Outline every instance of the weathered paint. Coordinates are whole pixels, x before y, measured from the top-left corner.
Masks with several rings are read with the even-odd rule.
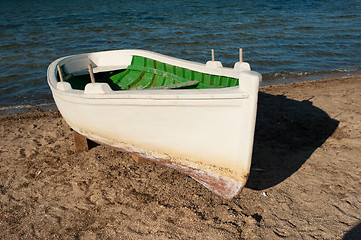
[[[105,144],[108,146],[133,155],[131,156],[139,159],[134,159],[137,163],[141,163],[145,161],[143,160],[149,161],[169,167],[175,169],[180,172],[188,175],[201,184],[221,197],[229,199],[235,196],[241,191],[245,184],[248,178],[248,174],[244,176],[242,176],[241,181],[237,181],[231,178],[226,177],[202,170],[201,170],[167,160],[146,155],[141,153],[132,151],[126,148],[116,147],[112,145]],[[100,144],[104,144],[104,143],[94,140],[96,142]]]

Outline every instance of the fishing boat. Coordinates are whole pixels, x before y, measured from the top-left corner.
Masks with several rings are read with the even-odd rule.
[[[215,193],[225,198],[231,198],[237,195],[245,185],[250,172],[257,106],[258,91],[261,74],[250,70],[250,65],[241,59],[232,67],[223,67],[221,62],[214,60],[214,51],[211,60],[204,64],[176,58],[144,50],[113,50],[100,52],[68,56],[56,60],[49,65],[47,73],[47,80],[57,107],[68,125],[80,136],[98,143],[108,145],[131,154],[137,160],[146,160],[165,165],[188,175]]]

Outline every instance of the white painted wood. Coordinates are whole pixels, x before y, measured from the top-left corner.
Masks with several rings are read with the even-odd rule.
[[[174,58],[163,55],[142,50],[117,50],[112,51],[84,54],[61,58],[50,64],[47,74],[48,82],[57,106],[67,123],[76,131],[92,140],[146,156],[150,158],[166,160],[177,165],[195,169],[204,173],[237,182],[237,186],[228,197],[232,197],[245,185],[250,170],[257,106],[258,91],[261,75],[245,67],[235,68],[215,67],[208,67],[204,64]],[[239,87],[235,87],[219,89],[151,90],[113,91],[102,83],[88,84],[85,91],[70,89],[66,83],[59,85],[56,75],[56,65],[63,65],[69,74],[86,70],[89,63],[97,69],[107,69],[107,66],[129,66],[133,55],[151,58],[165,63],[215,75],[234,77],[239,78]],[[216,192],[208,183],[198,179],[202,183]]]

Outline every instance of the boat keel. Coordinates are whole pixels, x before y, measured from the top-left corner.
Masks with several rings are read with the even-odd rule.
[[[106,144],[101,143],[96,141],[97,143],[109,146],[118,150],[129,153],[135,162],[140,163],[153,162],[159,164],[172,168],[191,177],[198,182],[216,194],[224,198],[229,199],[234,197],[241,191],[244,186],[248,176],[245,176],[244,182],[239,182],[233,179],[229,178],[209,172],[172,162],[168,160],[151,157],[137,152],[133,152],[122,148],[116,147]],[[76,152],[88,151],[89,148],[88,143],[86,137],[73,130],[73,135],[75,148]]]
[[[168,160],[150,157],[146,155],[138,153],[130,152],[133,159],[138,163],[150,162],[149,161],[169,167],[175,169],[180,172],[188,175],[201,184],[216,194],[226,199],[230,199],[236,196],[243,188],[248,176],[245,177],[244,183],[236,181],[236,180],[219,175],[190,167],[175,163]],[[119,150],[124,151],[124,148]]]

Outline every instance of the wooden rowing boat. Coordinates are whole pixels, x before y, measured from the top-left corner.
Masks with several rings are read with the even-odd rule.
[[[171,167],[187,174],[222,197],[231,198],[238,194],[245,184],[249,175],[252,152],[260,74],[251,70],[247,62],[237,62],[233,68],[226,68],[218,61],[209,61],[205,64],[183,60],[144,50],[116,50],[69,56],[58,59],[51,63],[47,72],[47,79],[57,106],[62,115],[71,128],[81,135],[98,143],[105,144],[130,153],[141,159],[145,159]]]

